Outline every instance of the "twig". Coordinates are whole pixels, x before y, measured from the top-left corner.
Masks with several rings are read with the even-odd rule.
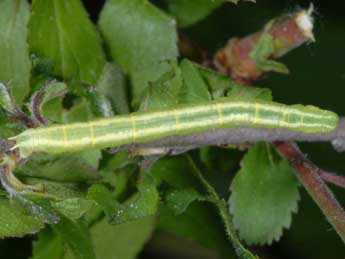
[[[345,213],[343,209],[337,200],[332,192],[327,186],[322,179],[321,176],[324,173],[310,161],[307,159],[305,157],[296,144],[287,142],[276,142],[275,145],[281,155],[291,162],[292,166],[296,169],[296,173],[299,179],[302,184],[306,189],[310,195],[318,205],[328,220],[333,226],[336,231],[345,243]]]
[[[345,177],[340,175],[338,175],[334,173],[328,172],[320,169],[319,172],[320,177],[325,181],[333,184],[340,187],[345,188]]]
[[[324,133],[308,133],[300,132],[279,128],[270,129],[264,128],[236,127],[223,129],[218,129],[187,135],[177,135],[164,138],[157,140],[144,143],[138,143],[127,145],[125,145],[115,148],[115,151],[124,150],[135,150],[149,148],[159,148],[170,149],[178,151],[182,151],[196,148],[207,145],[216,145],[220,146],[230,144],[253,143],[260,141],[270,142],[281,141],[292,141],[315,142],[331,142],[336,144],[335,148],[339,151],[345,150],[345,118],[341,118],[337,129],[333,131]]]

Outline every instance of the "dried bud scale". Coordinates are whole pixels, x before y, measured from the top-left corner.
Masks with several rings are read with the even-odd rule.
[[[268,36],[271,40],[269,48],[265,46],[266,51],[259,59],[266,60],[278,58],[282,56],[288,52],[304,43],[314,41],[313,30],[313,18],[311,15],[313,11],[313,5],[307,10],[301,10],[294,13],[281,16],[274,19],[268,22],[261,31],[255,33],[243,38],[231,38],[228,42],[222,49],[218,50],[214,57],[214,64],[218,70],[228,74],[233,79],[243,83],[248,84],[260,78],[264,73],[268,71],[258,64],[257,60],[254,59],[252,53],[258,46],[264,36]]]

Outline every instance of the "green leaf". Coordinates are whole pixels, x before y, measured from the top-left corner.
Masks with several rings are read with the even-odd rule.
[[[190,61],[185,59],[180,63],[180,67],[182,72],[183,82],[183,86],[180,91],[179,102],[182,103],[187,103],[205,101],[212,99],[207,85],[204,81],[196,65]]]
[[[67,106],[71,106],[67,109],[63,106],[64,97],[57,97],[47,101],[43,106],[43,111],[44,117],[55,123],[64,123],[79,122],[88,121],[97,117],[101,117],[100,111],[96,105],[98,100],[92,100],[92,97],[87,95],[91,92],[94,92],[94,88],[88,87],[87,89],[84,84],[77,83],[75,84],[83,88],[82,93],[76,93],[74,98],[67,98],[67,101],[72,102]],[[74,83],[69,83],[69,89],[74,90]]]
[[[110,101],[107,97],[107,96],[101,93],[96,89],[92,87],[88,93],[87,98],[88,103],[89,101],[89,105],[86,101],[86,104],[90,107],[90,111],[97,117],[110,117],[114,116],[114,111]]]
[[[63,258],[64,252],[64,248],[63,243],[60,237],[53,232],[50,228],[45,228],[45,229],[38,233],[38,240],[33,242],[33,257],[30,259],[59,259]]]
[[[103,185],[101,184],[94,184],[89,188],[87,198],[92,200],[96,202],[103,210],[104,211],[106,216],[110,219],[112,216],[117,204],[117,202],[115,199],[115,197],[111,191]]]
[[[181,214],[177,215],[175,213],[171,208],[165,206],[159,208],[159,218],[158,225],[159,229],[190,239],[195,240],[203,246],[217,251],[225,258],[234,258],[233,248],[229,243],[227,239],[223,224],[220,219],[214,207],[210,204],[194,202]]]
[[[29,6],[27,1],[17,0],[4,0],[0,2],[0,82],[7,83],[16,101],[20,104],[30,91],[30,84],[29,86],[31,65],[29,57],[29,52],[26,40],[27,38],[27,25],[29,18]]]
[[[183,27],[191,25],[199,21],[204,18],[208,15],[215,9],[220,6],[226,1],[222,0],[192,0],[194,1],[186,0],[166,0],[168,4],[168,8],[170,13],[175,16],[178,22],[179,26]],[[236,0],[232,2],[237,2]]]
[[[298,184],[292,169],[287,161],[280,158],[275,152],[269,144],[259,143],[252,147],[245,156],[242,162],[242,167],[235,177],[231,187],[232,193],[229,202],[234,224],[238,230],[240,237],[250,244],[271,244],[273,240],[279,240],[282,234],[283,228],[287,228],[290,226],[292,213],[297,211],[297,203],[299,199]]]
[[[43,108],[45,104],[56,98],[64,96],[67,92],[67,86],[65,83],[53,81],[51,82],[50,82],[32,95],[29,108],[31,112],[40,123],[42,123],[42,120],[47,121],[45,117],[41,118],[43,114]],[[62,106],[60,110],[62,113]],[[57,113],[60,111],[54,111]]]
[[[95,28],[89,19],[87,13],[84,9],[80,0],[53,0],[49,1],[41,0],[34,0],[32,4],[32,11],[29,24],[29,43],[31,52],[39,57],[48,58],[54,62],[54,75],[62,77],[67,80],[73,79],[90,83],[96,83],[102,71],[105,60],[101,45],[100,38]]]
[[[86,225],[83,221],[79,220],[77,221],[73,221],[63,217],[62,216],[59,223],[55,225],[52,225],[53,230],[58,234],[60,238],[74,256],[73,259],[95,259],[97,258],[94,251],[92,244],[92,240],[91,240],[89,231]],[[69,258],[71,257],[66,257]]]
[[[0,105],[6,112],[10,114],[14,114],[17,110],[17,106],[11,95],[7,86],[2,83],[0,83]]]
[[[210,215],[204,211],[210,211],[207,203],[201,203],[205,206],[200,207],[200,203],[194,202],[190,204],[184,213],[176,216],[173,209],[166,206],[160,209],[159,213],[160,219],[163,228],[170,231],[196,240],[207,247],[213,248],[219,250],[221,254],[228,253],[229,243],[226,247],[227,252],[218,246],[217,242],[222,243],[227,243],[227,240],[219,241],[222,237],[211,237],[217,240],[215,244],[209,240],[209,235],[203,233],[202,228],[205,226],[212,225],[212,228],[218,228],[215,235],[220,235],[226,238],[226,232],[238,255],[242,259],[252,259],[257,258],[245,249],[238,239],[233,228],[231,220],[224,201],[218,195],[211,185],[207,181],[197,167],[193,160],[188,156],[173,157],[165,158],[153,165],[152,174],[157,181],[168,183],[172,187],[179,189],[193,189],[202,195],[205,199],[216,207],[221,219],[224,223],[220,224],[223,234],[219,234],[219,223],[213,223],[217,214]],[[195,206],[198,207],[196,212],[189,215],[189,210]],[[186,200],[180,205],[186,205]],[[190,223],[190,228],[187,227]],[[211,230],[206,231],[210,232]]]
[[[146,241],[150,238],[155,225],[155,217],[147,217],[138,220],[114,226],[109,224],[106,219],[102,219],[94,224],[90,229],[90,236],[92,243],[92,245],[96,258],[105,259],[134,259],[141,250]],[[71,253],[70,246],[64,242],[63,236],[53,231],[48,227],[39,233],[38,240],[34,242],[33,253],[32,259],[60,259],[64,258],[68,259],[81,257],[74,257]]]
[[[80,218],[89,210],[90,210],[94,203],[92,201],[83,199],[81,198],[69,198],[71,199],[66,199],[61,201],[55,202],[52,203],[52,206],[61,213],[68,218],[72,220],[75,220]]]
[[[142,250],[143,246],[150,237],[155,225],[155,217],[145,217],[140,219],[118,225],[111,225],[104,219],[96,223],[91,227],[90,232],[97,258],[106,259],[133,259],[137,257],[138,253]]]
[[[158,205],[159,200],[159,196],[158,192],[156,188],[156,183],[152,177],[147,173],[143,178],[138,188],[138,192],[136,193],[125,202],[120,204],[116,204],[115,209],[112,216],[110,220],[111,224],[119,224],[130,221],[153,215],[156,213]]]
[[[95,118],[95,115],[92,109],[92,106],[90,102],[85,98],[79,98],[74,101],[74,104],[72,108],[67,111],[62,111],[62,123],[79,122],[85,122]]]
[[[96,86],[97,91],[108,98],[117,114],[124,114],[129,113],[129,108],[127,95],[126,82],[125,78],[122,72],[118,66],[113,63],[106,63],[103,70],[102,74]]]
[[[204,187],[209,195],[209,201],[214,203],[218,210],[220,216],[224,223],[226,232],[230,241],[231,241],[237,255],[241,259],[258,259],[253,254],[242,245],[237,236],[233,225],[231,221],[231,218],[226,206],[225,201],[221,198],[218,195],[214,188],[207,181],[192,159],[189,156],[188,158],[190,165],[193,169],[194,174],[197,176],[200,182]]]
[[[6,114],[1,108],[0,111],[0,138],[8,138],[13,136],[21,132],[25,129],[22,125],[14,124],[16,123],[11,123],[10,119],[8,118],[8,114]]]
[[[64,182],[79,182],[98,179],[99,175],[97,170],[98,166],[98,160],[100,159],[101,153],[98,151],[84,151],[79,153],[73,154],[50,155],[46,154],[38,154],[33,157],[24,164],[17,167],[16,172],[20,175],[28,176]]]
[[[112,157],[102,169],[100,172],[103,182],[108,184],[114,188],[113,195],[117,197],[122,194],[126,193],[128,181],[130,180],[134,173],[136,173],[138,168],[137,163],[137,158],[131,157],[129,151],[120,151],[113,155]]]
[[[266,33],[264,33],[260,38],[260,39],[253,50],[251,51],[250,55],[251,59],[255,62],[258,67],[264,71],[274,71],[280,73],[288,74],[289,72],[288,68],[282,63],[269,59],[270,57],[274,52],[274,47],[273,38],[270,34]]]
[[[200,182],[197,176],[193,173],[193,169],[187,156],[172,156],[170,157],[165,157],[156,162],[152,167],[151,173],[157,182],[163,182],[167,183],[172,187],[176,189],[195,189],[198,193],[205,194],[205,189]]]
[[[53,81],[54,82],[51,82],[42,89],[44,91],[42,96],[41,98],[41,102],[40,103],[42,108],[44,105],[44,104],[55,98],[62,96],[66,93],[67,89],[67,87],[65,83],[61,82],[57,82]]]
[[[140,106],[140,110],[144,110],[146,111],[152,109],[157,109],[161,108],[174,106],[178,104],[179,98],[179,94],[183,84],[182,80],[181,71],[176,62],[170,62],[170,70],[164,74],[157,80],[149,84],[149,85],[145,91],[144,97],[142,101]]]
[[[33,234],[39,231],[44,226],[44,222],[42,218],[32,215],[30,211],[16,200],[10,200],[0,197],[0,238],[11,237],[21,237],[29,233]]]
[[[209,88],[212,93],[214,99],[219,98],[226,96],[231,97],[238,97],[267,100],[272,100],[271,90],[267,88],[259,87],[261,88],[250,86],[245,86],[241,85],[234,81],[233,81],[226,76],[209,69],[199,66],[195,64],[198,68],[201,74],[208,85]]]
[[[250,86],[246,86],[234,85],[227,94],[227,97],[233,98],[233,97],[237,98],[242,97],[245,99],[254,99],[267,100],[272,100],[272,94],[270,89],[266,88],[262,88]],[[245,88],[250,88],[248,89]]]
[[[196,200],[201,201],[205,200],[205,197],[201,195],[196,191],[194,189],[190,189],[176,190],[176,189],[171,191],[167,194],[165,198],[166,202],[166,206],[172,209],[176,215],[183,214],[181,213],[185,212],[189,205]]]
[[[148,216],[154,215],[157,209],[159,199],[158,192],[156,188],[156,183],[153,178],[149,174],[145,172],[145,174],[138,185],[138,191],[129,198],[122,203],[119,203],[116,199],[117,191],[113,192],[108,189],[104,185],[98,184],[93,185],[89,190],[87,198],[94,200],[103,209],[111,224],[120,224],[131,221],[136,220]]]
[[[25,196],[37,196],[47,200],[50,204],[50,201],[56,201],[78,197],[85,197],[87,192],[87,186],[83,184],[79,183],[58,182],[54,181],[37,178],[29,177],[21,178],[21,180],[27,184],[33,185],[40,184],[44,186],[45,192],[41,193],[38,192],[25,194]],[[50,205],[49,209],[52,209]]]
[[[176,26],[175,21],[153,5],[148,0],[108,0],[104,6],[100,16],[99,26],[104,37],[106,44],[110,51],[111,58],[117,62],[131,78],[133,85],[133,95],[134,99],[140,98],[144,90],[148,85],[149,82],[154,82],[170,69],[167,61],[176,61],[178,53],[177,43]]]

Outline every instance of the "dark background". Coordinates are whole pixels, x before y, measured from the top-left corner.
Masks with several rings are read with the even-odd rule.
[[[345,1],[314,1],[315,10],[315,34],[316,42],[301,47],[293,51],[280,60],[290,68],[290,76],[271,74],[256,84],[262,86],[268,87],[272,89],[275,100],[290,104],[295,103],[312,104],[335,111],[339,114],[345,114],[344,96],[345,92]],[[309,7],[309,1],[269,0],[257,0],[256,4],[249,2],[241,2],[237,5],[230,3],[225,4],[204,20],[193,26],[184,30],[187,35],[199,45],[211,52],[222,46],[230,36],[242,36],[260,29],[262,25],[270,19],[283,13],[290,12],[302,7]],[[264,258],[325,259],[340,259],[345,257],[345,247],[331,226],[326,222],[325,217],[301,187],[301,198],[298,215],[294,215],[291,229],[285,231],[282,240],[272,246],[258,249],[267,256]],[[158,232],[142,254],[140,259],[157,258],[186,259],[217,258],[213,253],[202,248],[192,242]],[[334,152],[328,143],[301,144],[303,150],[311,160],[321,167],[341,174],[345,172],[345,154]],[[32,237],[29,236],[21,239],[8,239],[0,241],[1,258],[28,258],[30,254]],[[104,1],[94,0],[84,0],[85,6],[89,10],[91,18],[96,21]],[[345,195],[345,190],[332,187],[340,202],[344,201]],[[163,5],[160,0],[155,2]]]

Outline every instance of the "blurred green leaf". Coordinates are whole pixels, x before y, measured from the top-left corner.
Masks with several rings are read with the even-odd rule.
[[[250,56],[257,66],[258,67],[264,71],[268,72],[269,71],[273,71],[281,73],[288,74],[289,72],[288,68],[282,63],[269,59],[274,52],[274,47],[273,38],[270,34],[266,33],[264,33],[260,38],[260,39],[253,50],[251,51]]]
[[[72,220],[75,220],[80,218],[92,207],[94,203],[92,201],[83,199],[81,198],[69,198],[71,199],[66,199],[61,201],[55,202],[52,203],[52,206],[61,213],[68,218]]]
[[[96,83],[103,69],[105,58],[102,50],[100,38],[94,26],[89,19],[87,14],[80,0],[53,0],[49,1],[41,0],[33,0],[32,9],[29,25],[29,43],[31,52],[40,57],[52,59],[55,67],[54,75],[63,77],[65,79],[69,80],[73,79],[90,83]]]
[[[0,138],[8,138],[13,136],[23,131],[24,127],[15,123],[11,122],[10,118],[8,118],[8,114],[3,111],[3,109],[0,109]]]
[[[67,91],[67,86],[65,83],[61,82],[52,81],[44,87],[40,101],[40,107],[43,107],[45,103],[46,103],[53,99],[64,95]]]
[[[116,204],[115,209],[112,216],[110,220],[111,224],[119,224],[130,221],[153,215],[156,213],[158,205],[159,200],[159,196],[158,192],[156,188],[156,183],[151,175],[145,172],[142,181],[138,187],[138,192],[131,197],[123,203]]]
[[[110,223],[113,224],[120,224],[131,221],[136,220],[148,216],[154,215],[157,209],[159,199],[158,192],[156,188],[156,183],[152,176],[145,172],[142,179],[139,180],[138,187],[138,191],[133,194],[123,202],[117,201],[118,190],[112,191],[108,189],[108,188],[101,184],[96,184],[92,186],[89,190],[87,197],[90,199],[95,201],[103,210],[107,216]]]
[[[109,224],[106,219],[102,219],[94,224],[90,229],[89,233],[96,258],[105,259],[134,259],[140,251],[147,240],[151,235],[155,225],[155,219],[152,217],[147,217],[138,220],[114,226]],[[63,239],[64,235],[59,235],[60,231],[54,232],[49,228],[47,228],[39,233],[38,240],[34,242],[33,256],[32,259],[60,259],[64,258],[68,259],[81,258],[90,258],[88,257],[80,257],[80,255],[75,256],[71,253],[71,249],[70,245],[66,244],[66,240]],[[84,246],[78,245],[78,249],[82,248]]]
[[[170,70],[162,75],[159,79],[155,81],[150,83],[146,90],[144,90],[144,97],[140,105],[140,109],[145,111],[153,109],[157,109],[161,108],[174,106],[178,104],[178,99],[180,91],[183,86],[181,71],[178,66],[177,62],[169,62]]]
[[[21,180],[26,183],[31,185],[40,184],[44,185],[45,192],[41,193],[31,193],[30,196],[34,194],[39,197],[48,199],[46,201],[56,201],[78,197],[85,197],[87,192],[87,185],[83,183],[78,183],[60,182],[31,177],[27,177],[23,178],[21,176]]]
[[[170,13],[176,17],[179,26],[183,27],[191,25],[206,17],[208,15],[215,9],[223,4],[226,0],[192,0],[194,1],[186,0],[165,0],[168,4],[168,8]],[[236,0],[232,2],[237,2]]]
[[[103,70],[102,74],[96,86],[96,90],[101,94],[107,97],[110,101],[113,107],[117,114],[124,114],[129,113],[129,107],[127,93],[127,87],[126,80],[121,70],[116,64],[112,63],[106,63]]]
[[[96,259],[96,257],[90,236],[89,230],[86,225],[82,220],[74,221],[68,219],[63,217],[62,216],[59,223],[55,225],[52,225],[54,232],[58,234],[60,239],[63,240],[64,244],[67,248],[73,255],[73,259]],[[66,257],[67,259],[72,257]]]
[[[51,59],[44,57],[39,57],[35,54],[31,54],[32,69],[31,73],[32,73],[31,81],[35,87],[37,82],[38,83],[39,83],[46,80],[52,80],[51,76],[53,75],[54,71],[54,61]]]
[[[8,84],[14,98],[20,105],[31,89],[29,84],[31,65],[29,57],[29,52],[27,42],[27,25],[29,18],[29,5],[27,1],[17,0],[4,0],[0,2],[0,82]]]
[[[66,182],[82,182],[91,180],[95,180],[99,178],[99,174],[97,170],[98,166],[98,161],[100,158],[101,154],[99,151],[95,151],[91,150],[73,154],[62,154],[58,155],[38,154],[33,157],[26,163],[21,165],[16,169],[16,174],[46,179],[57,181]]]
[[[200,182],[197,176],[194,174],[187,156],[172,156],[170,157],[165,157],[156,162],[152,167],[151,173],[156,180],[157,181],[162,183],[163,182],[167,183],[175,189],[195,189],[198,193],[205,194],[205,189]]]
[[[180,190],[176,189],[171,191],[165,196],[166,204],[166,206],[173,210],[175,214],[176,215],[183,214],[181,213],[185,212],[189,205],[196,200],[201,201],[205,200],[205,197],[201,195],[196,191],[193,189],[184,189]]]
[[[96,202],[103,210],[105,214],[108,218],[108,220],[111,218],[116,208],[117,202],[114,195],[113,194],[108,188],[101,184],[94,184],[89,188],[87,198],[92,200]]]
[[[243,86],[232,80],[227,76],[206,68],[200,66],[195,64],[198,68],[205,81],[206,81],[214,99],[225,96],[232,97],[238,97],[258,99],[268,100],[272,100],[271,90],[267,88],[259,87],[261,88],[250,86]]]
[[[46,124],[49,122],[44,116],[43,112],[43,108],[46,103],[56,98],[64,96],[67,92],[67,86],[66,84],[61,82],[51,81],[33,94],[31,97],[29,108],[34,119],[35,118],[37,122],[37,123]],[[60,111],[54,111],[57,113]],[[61,111],[62,113],[62,108]]]
[[[226,238],[226,232],[237,253],[241,259],[252,259],[256,258],[246,249],[242,245],[237,238],[225,203],[218,195],[210,184],[206,180],[192,159],[188,156],[183,156],[166,158],[159,161],[152,167],[152,175],[163,184],[164,182],[177,189],[193,189],[207,201],[204,206],[209,206],[209,203],[213,204],[217,210],[221,220],[223,220],[223,224],[220,225],[222,229],[222,234],[219,234],[218,230],[213,230],[218,234],[214,234],[217,238],[217,242],[214,243],[208,239],[208,235],[203,236],[202,232],[199,225],[206,226],[211,225],[216,228],[218,223],[213,223],[217,214],[210,216],[204,212],[204,207],[200,208],[200,203],[195,202],[191,203],[192,198],[178,201],[179,196],[169,197],[168,203],[161,207],[158,215],[160,216],[160,225],[165,229],[193,239],[210,248],[219,249],[219,253],[227,253],[224,248],[219,247],[217,243],[226,243],[226,240],[220,241],[221,238]],[[194,207],[195,205],[200,212],[196,213],[192,212],[192,216],[188,214],[189,208]],[[185,210],[185,212],[175,216],[176,211],[173,207],[177,204],[180,206],[177,211]],[[207,217],[213,217],[212,221]],[[187,227],[190,223],[190,228]]]
[[[97,117],[110,117],[114,116],[114,111],[110,101],[107,97],[107,96],[101,93],[96,89],[92,87],[89,92],[87,96],[87,100],[89,101],[90,111]]]
[[[0,197],[0,238],[11,237],[21,237],[29,233],[33,234],[39,231],[44,226],[44,222],[42,218],[41,218],[36,215],[32,215],[31,211],[30,211],[24,206],[16,200],[10,200]]]
[[[117,62],[124,70],[125,72],[130,74],[133,85],[133,95],[134,99],[139,99],[149,82],[154,82],[169,70],[169,64],[165,61],[176,61],[178,53],[176,42],[177,42],[176,27],[175,21],[153,5],[148,0],[134,0],[130,1],[124,0],[108,0],[104,6],[100,16],[99,25],[104,37],[105,42],[109,49],[111,58]]]
[[[113,155],[110,160],[108,160],[106,164],[100,172],[103,182],[108,184],[114,188],[113,193],[116,198],[120,195],[125,194],[127,189],[129,188],[128,184],[133,175],[137,172],[138,168],[137,164],[138,160],[137,158],[130,157],[130,151],[120,151]]]
[[[0,105],[6,112],[10,114],[14,114],[17,110],[17,106],[11,95],[7,86],[2,83],[0,83]]]
[[[111,225],[104,219],[96,223],[91,227],[90,232],[97,258],[106,259],[135,259],[145,243],[150,237],[155,225],[155,217],[145,217],[140,219],[133,221],[117,225]]]
[[[95,114],[92,108],[93,108],[90,102],[87,98],[82,97],[74,100],[73,106],[68,110],[62,110],[62,123],[79,122],[83,122],[88,121],[95,118]]]
[[[226,258],[235,258],[232,247],[229,243],[226,236],[223,223],[217,214],[217,212],[211,204],[195,202],[186,208],[183,214],[176,215],[174,211],[170,208],[165,206],[160,207],[159,212],[158,228],[190,239],[195,240],[205,247],[216,250],[219,253]]]
[[[179,66],[174,62],[169,62],[170,66],[170,70],[164,74],[157,80],[149,84],[149,86],[145,92],[144,98],[141,103],[140,109],[142,110],[157,109],[165,107],[171,107],[183,103],[190,103],[204,101],[224,97],[224,95],[229,97],[259,99],[271,100],[272,98],[270,89],[265,88],[249,87],[241,85],[231,80],[227,77],[223,75],[203,67],[186,59],[185,59],[180,62]]]
[[[289,228],[292,218],[292,212],[297,212],[297,203],[299,199],[298,182],[291,167],[287,161],[280,158],[268,143],[259,143],[249,149],[242,162],[242,167],[235,177],[231,186],[232,193],[229,202],[234,224],[238,230],[240,237],[250,244],[271,244],[273,240],[279,240],[282,234],[283,228]]]
[[[190,61],[185,58],[180,64],[183,80],[183,88],[181,89],[179,99],[180,103],[188,103],[204,101],[210,100],[211,98],[207,84],[204,81],[196,65]]]
[[[60,237],[53,232],[50,228],[45,228],[45,229],[41,231],[38,235],[38,239],[37,240],[33,242],[33,257],[30,259],[59,259],[63,258],[64,252],[64,248],[63,243]]]

